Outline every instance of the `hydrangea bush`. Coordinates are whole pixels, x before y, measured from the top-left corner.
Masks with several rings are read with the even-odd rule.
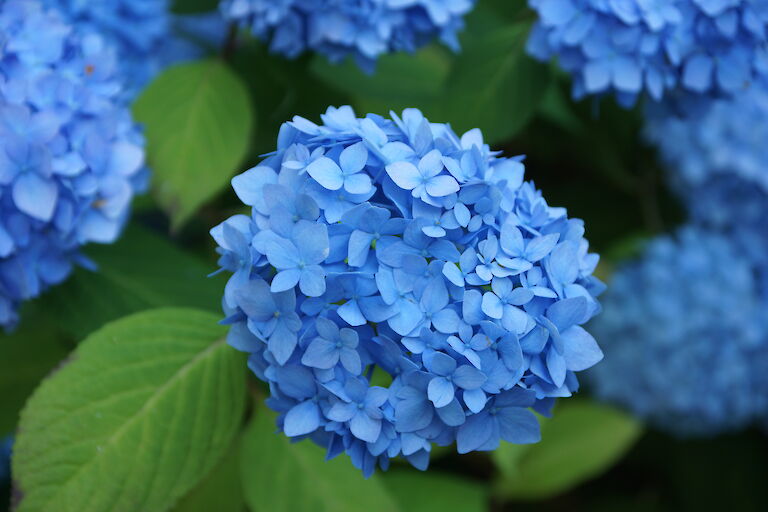
[[[602,341],[606,360],[588,373],[598,396],[622,405],[657,426],[680,435],[706,436],[744,427],[768,411],[765,377],[768,349],[768,318],[765,314],[766,300],[760,296],[752,262],[741,253],[729,237],[697,227],[690,226],[680,230],[676,236],[664,236],[650,242],[641,258],[619,269],[611,282],[611,288],[604,301],[605,311],[591,326]]]
[[[335,63],[351,55],[364,69],[372,70],[376,59],[382,54],[399,51],[413,52],[419,47],[437,37],[443,42],[454,49],[458,48],[457,33],[463,26],[463,18],[473,7],[476,0],[281,0],[277,1],[255,0],[224,0],[220,6],[225,18],[245,24],[255,36],[268,41],[272,51],[294,58],[308,50],[318,51]]]
[[[678,0],[660,1],[638,0],[528,0],[539,17],[528,43],[528,53],[544,61],[556,56],[562,68],[573,76],[573,93],[576,98],[594,94],[614,93],[622,103],[631,104],[642,92],[659,101],[667,90],[683,91],[695,95],[740,94],[754,82],[764,80],[768,73],[768,4],[763,0]]]
[[[44,9],[37,1],[9,0],[0,7],[0,326],[11,327],[16,321],[19,302],[37,296],[48,287],[65,280],[74,263],[85,263],[78,249],[88,242],[110,243],[116,239],[127,216],[131,199],[144,178],[144,141],[127,108],[119,99],[122,83],[115,78],[116,57],[113,51],[97,34],[72,29],[56,12]]]
[[[211,231],[219,246],[221,268],[233,273],[223,296],[231,345],[250,354],[249,367],[270,386],[269,406],[279,413],[278,426],[289,438],[309,438],[328,449],[329,458],[345,451],[366,476],[399,454],[419,469],[427,468],[431,446],[456,443],[459,453],[497,448],[501,439],[515,443],[538,442],[538,422],[528,408],[547,414],[555,398],[569,396],[579,388],[576,373],[596,364],[603,356],[593,337],[582,326],[600,310],[596,297],[604,287],[592,274],[599,256],[589,253],[582,220],[569,219],[564,208],[550,207],[532,182],[525,182],[522,158],[505,158],[485,145],[479,129],[457,136],[447,124],[432,124],[416,109],[405,110],[401,115],[357,117],[350,107],[329,108],[320,126],[298,116],[281,127],[277,150],[256,167],[233,179],[234,190],[253,215],[235,215]]]

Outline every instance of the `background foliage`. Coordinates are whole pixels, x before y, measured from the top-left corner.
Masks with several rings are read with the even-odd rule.
[[[153,82],[133,106],[136,117],[145,125],[153,177],[152,195],[139,201],[131,226],[116,245],[87,248],[100,272],[80,270],[66,283],[24,308],[21,329],[0,339],[0,435],[17,431],[13,501],[22,510],[333,511],[369,510],[373,512],[520,510],[627,509],[673,510],[727,506],[746,511],[761,509],[768,500],[765,437],[753,432],[711,441],[676,441],[648,430],[620,411],[591,402],[587,394],[560,407],[553,419],[543,421],[543,442],[529,446],[505,445],[494,454],[459,456],[449,450],[437,451],[432,469],[425,474],[399,465],[366,481],[344,458],[323,462],[323,450],[308,443],[293,444],[273,434],[273,415],[262,404],[266,390],[246,373],[243,357],[222,343],[224,328],[217,326],[224,279],[204,277],[217,268],[208,229],[240,209],[227,183],[231,177],[259,161],[259,155],[273,149],[279,125],[294,114],[314,119],[329,105],[352,104],[360,114],[419,106],[430,119],[450,122],[458,132],[479,126],[496,148],[527,156],[528,173],[553,204],[567,207],[571,216],[584,218],[591,243],[602,254],[601,277],[609,275],[614,263],[634,253],[645,238],[680,221],[679,209],[662,186],[655,154],[641,143],[639,113],[620,109],[611,100],[571,103],[568,81],[554,69],[526,57],[523,46],[533,17],[520,0],[480,0],[461,39],[464,51],[457,56],[434,44],[413,55],[384,56],[373,76],[362,73],[350,62],[334,67],[318,56],[289,61],[269,55],[261,43],[245,38],[204,60],[171,68]],[[178,12],[203,12],[216,6],[212,0],[177,1]]]

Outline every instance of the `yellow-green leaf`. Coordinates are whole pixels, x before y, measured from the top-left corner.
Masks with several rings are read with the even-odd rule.
[[[348,457],[342,455],[330,461],[325,461],[325,450],[307,440],[292,444],[284,435],[275,433],[274,414],[262,407],[257,410],[255,417],[245,435],[241,458],[243,485],[247,502],[252,512],[377,512],[401,512],[377,475],[365,480],[360,470],[353,467]]]
[[[566,401],[557,407],[552,418],[542,420],[542,441],[538,444],[522,446],[504,444],[492,454],[501,472],[495,488],[501,496],[506,498],[531,500],[544,498],[561,493],[603,472],[619,459],[634,443],[642,431],[642,426],[637,420],[614,408],[584,400]]]
[[[245,365],[242,357],[225,343],[225,329],[217,324],[218,317],[214,314],[186,309],[161,309],[136,314],[107,325],[80,344],[66,365],[42,383],[23,410],[13,458],[13,474],[19,512],[106,512],[165,511],[197,484],[225,453],[241,423],[245,400]]]
[[[211,199],[227,185],[246,155],[251,138],[254,116],[247,89],[238,76],[221,60],[211,59],[171,67],[149,85],[134,106],[135,117],[146,126],[148,161],[153,173],[153,190],[160,205],[171,215],[173,227],[178,228],[204,203]]]

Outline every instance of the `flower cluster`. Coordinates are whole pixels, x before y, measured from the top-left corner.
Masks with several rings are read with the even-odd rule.
[[[647,108],[645,134],[647,139],[658,147],[662,159],[673,172],[674,185],[680,190],[694,190],[717,176],[729,175],[737,177],[768,192],[768,87],[755,86],[735,97],[703,101],[669,101],[651,105]]]
[[[16,322],[18,302],[39,295],[45,288],[66,278],[74,262],[82,261],[78,248],[88,242],[110,243],[117,237],[127,215],[132,196],[145,174],[142,135],[132,121],[128,108],[116,99],[121,90],[121,83],[114,79],[115,55],[99,36],[75,32],[53,11],[45,11],[38,2],[27,0],[9,0],[0,6],[0,326],[10,327]]]
[[[690,98],[683,101],[667,101],[649,106],[646,111],[645,137],[657,147],[660,155],[669,170],[668,175],[672,187],[682,198],[694,222],[728,234],[741,250],[764,271],[768,272],[768,201],[768,92],[765,87],[754,87],[735,98],[700,101]]]
[[[768,318],[765,314],[765,301],[759,297],[752,265],[733,245],[728,237],[695,227],[680,229],[676,237],[661,237],[651,242],[640,260],[621,268],[611,282],[611,290],[605,299],[605,312],[591,325],[603,341],[607,360],[588,373],[597,393],[603,398],[623,405],[660,427],[681,435],[708,435],[743,427],[768,412],[768,396],[764,381],[768,359]]]
[[[389,119],[373,114],[361,119],[349,107],[329,108],[320,126],[298,116],[281,127],[277,151],[256,167],[232,179],[236,194],[252,211],[252,216],[236,215],[211,230],[219,246],[221,268],[233,272],[223,298],[232,346],[250,353],[249,367],[270,386],[269,406],[280,413],[278,425],[290,438],[309,438],[327,448],[330,458],[345,451],[366,476],[400,454],[418,468],[426,468],[432,444],[447,445],[456,442],[459,453],[494,449],[502,439],[518,444],[538,441],[538,424],[529,407],[546,414],[556,398],[569,396],[579,388],[575,372],[591,367],[603,357],[596,341],[581,326],[600,310],[596,297],[604,286],[591,275],[599,256],[589,253],[582,220],[568,218],[565,209],[550,207],[531,182],[524,182],[522,158],[504,158],[485,145],[478,129],[458,137],[447,124],[430,124],[418,110],[410,109]]]
[[[352,55],[361,67],[371,71],[378,56],[389,52],[404,51],[411,52],[436,37],[455,50],[458,46],[457,33],[463,26],[463,16],[473,8],[476,0],[282,0],[276,1],[254,0],[223,0],[221,8],[226,18],[244,23],[255,36],[268,41],[273,52],[295,57],[309,49],[322,53],[334,63]]]
[[[614,92],[621,103],[631,104],[643,91],[658,101],[666,90],[678,90],[696,94],[739,93],[761,77],[768,77],[768,8],[763,0],[626,0],[618,1],[596,0],[528,0],[539,16],[528,43],[528,51],[542,60],[557,56],[562,67],[574,76],[574,97]]]
[[[111,45],[116,49],[120,64],[120,72],[126,84],[126,92],[133,97],[157,74],[168,65],[200,56],[200,49],[193,44],[175,35],[175,26],[178,20],[170,11],[170,0],[43,0],[44,5],[57,10],[65,16],[66,21],[83,30],[92,30],[100,34]]]

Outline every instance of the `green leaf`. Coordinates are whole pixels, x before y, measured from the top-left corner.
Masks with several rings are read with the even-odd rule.
[[[450,511],[467,512],[483,512],[488,510],[486,489],[478,483],[448,474],[433,471],[421,472],[414,470],[393,470],[383,475],[382,480],[391,493],[398,501],[403,512],[446,512]]]
[[[106,323],[131,313],[153,308],[170,306],[191,307],[219,312],[225,277],[206,278],[215,268],[213,264],[207,265],[195,256],[181,250],[165,239],[135,225],[129,225],[121,239],[113,245],[90,245],[86,251],[99,267],[97,272],[78,268],[72,277],[62,285],[51,290],[42,300],[46,310],[52,314],[62,328],[80,340]]]
[[[572,135],[579,135],[586,132],[587,128],[574,111],[569,98],[563,89],[563,85],[553,80],[550,84],[539,106],[539,115],[543,118],[555,124]]]
[[[148,160],[153,172],[153,189],[161,206],[171,215],[173,228],[178,228],[203,204],[222,190],[236,172],[247,152],[253,126],[254,118],[246,86],[221,60],[212,59],[171,67],[148,86],[134,106],[134,114],[146,127]]]
[[[258,110],[258,124],[248,160],[254,164],[264,159],[258,155],[274,151],[276,137],[282,124],[298,114],[308,119],[315,120],[331,105],[338,106],[352,103],[348,97],[319,79],[309,69],[313,58],[308,54],[293,60],[286,59],[282,56],[270,53],[267,44],[253,38],[247,40],[231,57],[230,64],[248,86],[251,100]]]
[[[196,14],[213,11],[217,8],[218,0],[173,0],[172,5],[172,11],[176,14]]]
[[[22,316],[22,322],[18,330],[11,334],[0,334],[0,398],[0,437],[13,431],[18,421],[19,412],[40,381],[70,352],[56,327],[38,314],[29,315],[25,310]]]
[[[546,498],[564,492],[601,473],[615,463],[635,443],[643,428],[635,419],[613,408],[583,400],[573,400],[557,407],[552,418],[542,420],[542,439],[540,443],[523,447],[505,443],[492,455],[502,473],[495,486],[499,494],[505,498],[529,500]]]
[[[428,105],[441,95],[450,70],[451,60],[445,49],[436,45],[431,45],[412,55],[401,53],[382,56],[379,60],[374,74],[365,73],[350,59],[339,65],[332,64],[322,57],[315,57],[311,68],[312,72],[327,83],[355,98],[355,106],[360,116],[371,112],[385,115],[391,110],[398,112],[406,108],[418,106],[429,114]]]
[[[237,438],[232,444],[229,451],[217,466],[205,477],[201,483],[188,494],[173,508],[173,512],[243,512],[246,508],[241,482],[240,467],[240,457],[241,443]]]
[[[395,512],[400,510],[376,475],[366,480],[358,469],[354,468],[347,457],[342,455],[330,461],[325,461],[325,450],[307,440],[292,444],[284,435],[275,433],[274,414],[262,407],[258,409],[254,418],[245,435],[241,459],[243,483],[247,502],[252,512],[361,512]]]
[[[225,343],[225,329],[217,324],[217,315],[188,309],[160,309],[133,315],[108,325],[85,340],[73,354],[68,364],[42,383],[23,410],[13,458],[13,473],[19,512],[49,511],[66,512],[165,511],[190,490],[223,456],[241,423],[245,401],[245,365],[242,357]]]
[[[529,122],[535,113],[549,82],[548,66],[535,61],[526,54],[524,48],[529,28],[529,23],[506,24],[489,30],[476,30],[468,37],[461,54],[457,57],[447,81],[448,86],[440,101],[442,119],[451,123],[458,133],[474,128],[480,128],[489,142],[503,141],[513,136]]]

